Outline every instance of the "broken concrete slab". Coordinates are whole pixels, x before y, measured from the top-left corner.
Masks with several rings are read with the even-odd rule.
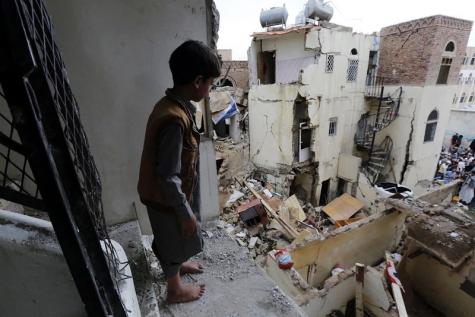
[[[206,292],[200,300],[190,303],[169,305],[165,304],[165,282],[162,276],[155,281],[157,293],[159,293],[160,309],[161,316],[199,317],[218,316],[260,316],[305,316],[304,312],[288,297],[265,274],[250,257],[247,248],[239,247],[224,231],[217,228],[216,223],[205,224],[204,229],[213,233],[211,238],[205,237],[205,251],[194,259],[200,261],[205,268],[205,273],[198,275],[193,275],[193,279],[186,276],[187,282],[191,282],[195,279],[206,284]]]

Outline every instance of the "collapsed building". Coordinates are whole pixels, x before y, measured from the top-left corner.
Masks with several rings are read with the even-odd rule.
[[[382,180],[405,185],[411,188],[433,178],[449,117],[451,101],[456,90],[457,77],[463,60],[472,22],[444,16],[432,16],[383,28],[378,36],[355,33],[349,28],[322,21],[318,25],[304,24],[285,29],[254,33],[249,53],[250,88],[249,102],[250,159],[266,179],[287,194],[296,194],[303,200],[323,205],[345,192],[365,201],[368,208],[378,210],[373,185]]]

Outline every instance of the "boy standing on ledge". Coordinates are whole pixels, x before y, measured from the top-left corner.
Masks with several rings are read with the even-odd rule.
[[[155,106],[148,120],[143,148],[138,185],[138,191],[141,201],[146,205],[154,235],[153,250],[158,259],[167,279],[167,301],[171,303],[185,302],[199,299],[204,294],[205,284],[186,284],[181,281],[180,274],[189,273],[202,273],[202,265],[187,260],[202,251],[203,242],[196,218],[191,207],[193,194],[197,184],[199,147],[200,136],[195,123],[195,108],[190,101],[198,102],[208,95],[213,82],[220,74],[220,62],[215,52],[201,42],[189,40],[180,45],[171,55],[169,64],[173,79],[174,87],[166,91],[166,95]]]

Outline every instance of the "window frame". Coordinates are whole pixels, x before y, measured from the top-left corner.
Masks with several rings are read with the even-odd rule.
[[[423,143],[427,143],[432,142],[436,139],[435,138],[439,116],[439,112],[435,109],[429,113],[429,114],[427,118],[425,130],[424,135],[424,139]],[[436,116],[435,118],[431,118],[431,117],[434,113]],[[427,133],[430,132],[429,134]]]
[[[328,135],[331,136],[335,136],[337,135],[338,123],[338,117],[331,117],[329,120],[329,124]]]
[[[328,73],[333,73],[335,64],[335,54],[328,54],[326,55],[325,72]],[[331,64],[331,68],[330,66]]]

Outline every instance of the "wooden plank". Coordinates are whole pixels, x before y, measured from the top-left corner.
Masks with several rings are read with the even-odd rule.
[[[356,295],[356,303],[355,307],[356,311],[356,317],[364,317],[364,306],[363,295],[364,281],[365,265],[360,263],[356,263],[355,265],[356,269],[356,291],[355,289]]]
[[[398,311],[399,315],[399,317],[408,317],[403,297],[402,298],[401,287],[397,283],[393,282],[390,280],[389,282],[391,283],[391,287]],[[390,266],[395,267],[390,254],[389,252],[386,252],[386,261]]]
[[[245,182],[246,187],[250,190],[253,195],[260,200],[271,216],[275,218],[278,222],[291,237],[294,238],[298,236],[299,234],[292,226],[284,221],[279,216],[275,211],[262,197],[249,183]]]
[[[346,193],[335,199],[323,208],[322,209],[327,215],[335,221],[347,220],[348,219],[364,207],[363,202],[353,197]]]

